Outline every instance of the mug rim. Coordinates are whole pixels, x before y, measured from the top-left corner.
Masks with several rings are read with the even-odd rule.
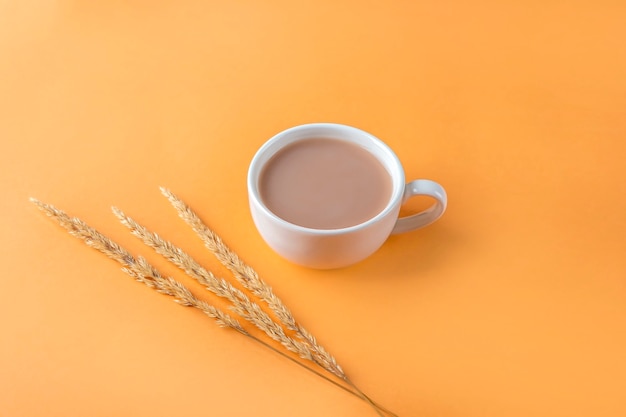
[[[320,236],[345,234],[365,228],[380,221],[391,213],[401,200],[404,193],[405,183],[405,177],[402,165],[398,157],[388,145],[374,135],[355,127],[343,124],[333,123],[309,123],[291,127],[276,134],[264,143],[256,152],[249,165],[247,180],[249,197],[264,214],[283,226],[299,232]],[[275,144],[296,133],[308,129],[318,129],[332,131],[338,134],[356,134],[367,139],[379,152],[375,152],[369,148],[365,148],[368,152],[377,158],[385,167],[391,177],[393,189],[385,208],[366,221],[348,227],[329,229],[319,229],[307,227],[290,222],[277,215],[266,206],[261,197],[258,187],[258,182],[260,174],[265,165],[275,154],[286,146],[299,141],[319,137],[319,135],[306,136],[293,138],[278,146]],[[356,143],[346,137],[328,137],[334,139]],[[385,153],[387,158],[381,157],[380,152]],[[268,152],[272,153],[263,160]]]

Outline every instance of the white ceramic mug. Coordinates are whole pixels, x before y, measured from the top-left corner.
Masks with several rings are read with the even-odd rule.
[[[288,260],[304,266],[321,269],[339,268],[361,261],[379,249],[391,234],[408,232],[428,225],[437,220],[445,211],[447,204],[447,195],[442,186],[432,180],[420,179],[406,183],[403,167],[394,152],[384,143],[372,135],[359,129],[345,125],[326,123],[313,123],[294,127],[277,134],[265,143],[254,156],[249,167],[247,182],[250,208],[253,220],[262,237],[273,250]],[[314,229],[291,223],[279,217],[267,208],[259,193],[259,177],[264,167],[274,155],[286,146],[299,141],[313,138],[326,138],[349,142],[367,150],[383,164],[391,180],[392,186],[391,197],[383,210],[368,220],[354,226],[338,229]],[[428,196],[435,199],[435,203],[429,208],[417,214],[399,218],[400,207],[405,201],[414,196]]]

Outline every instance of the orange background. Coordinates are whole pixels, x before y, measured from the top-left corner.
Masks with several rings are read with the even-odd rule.
[[[364,403],[235,333],[219,328],[199,312],[183,308],[126,276],[115,263],[85,246],[38,212],[27,200],[31,195],[76,215],[180,279],[185,279],[137,241],[110,214],[112,204],[199,257],[206,266],[221,273],[217,263],[157,191],[165,185],[189,203],[268,283],[365,391],[402,417],[626,416],[626,51],[625,2],[589,1],[442,2],[317,0],[313,1],[0,1],[0,137],[1,141],[0,416],[271,416],[376,415]],[[248,212],[245,182],[247,165],[258,147],[276,132],[298,124],[318,121],[351,124],[377,135],[396,151],[409,178],[431,178],[441,183],[449,193],[449,210],[437,224],[417,232],[393,237],[374,256],[351,268],[318,272],[288,264],[268,249],[256,232]]]

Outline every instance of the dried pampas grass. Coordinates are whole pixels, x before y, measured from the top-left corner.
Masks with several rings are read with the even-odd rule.
[[[67,230],[71,234],[122,265],[122,270],[138,281],[159,292],[171,297],[180,305],[196,308],[215,320],[219,326],[231,329],[268,348],[366,402],[380,416],[397,416],[372,400],[351,381],[332,355],[318,343],[315,337],[297,322],[290,310],[275,294],[270,286],[260,278],[255,270],[241,260],[237,254],[227,247],[218,235],[207,226],[193,210],[169,190],[161,188],[163,194],[177,211],[179,216],[193,229],[205,245],[232,274],[245,290],[240,290],[227,280],[215,276],[183,250],[146,228],[117,208],[113,207],[113,212],[124,226],[143,242],[198,282],[215,295],[227,301],[231,311],[246,322],[254,326],[279,345],[274,345],[247,330],[242,323],[232,315],[193,295],[189,289],[173,278],[164,276],[142,256],[135,257],[122,247],[78,218],[70,216],[53,206],[34,199],[30,199],[37,207]]]

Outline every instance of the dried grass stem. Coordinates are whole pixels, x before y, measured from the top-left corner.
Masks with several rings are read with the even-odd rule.
[[[231,271],[236,279],[246,288],[266,303],[270,309],[287,329],[295,332],[309,347],[313,355],[314,361],[331,373],[346,381],[346,375],[335,359],[324,347],[319,344],[314,336],[301,325],[297,321],[289,309],[274,293],[270,285],[261,279],[255,270],[240,259],[238,255],[228,247],[216,233],[208,227],[192,209],[168,189],[161,187],[162,194],[168,199],[179,215],[196,233],[205,245],[227,269]]]
[[[32,198],[32,202],[48,216],[55,220],[72,235],[82,240],[88,245],[121,264],[123,271],[145,285],[171,297],[181,305],[196,308],[215,320],[218,325],[235,330],[292,361],[368,403],[379,416],[383,416],[383,412],[391,416],[397,416],[373,401],[366,395],[349,379],[333,357],[320,345],[312,335],[297,322],[290,311],[265,282],[259,278],[257,273],[224,244],[217,234],[207,227],[185,203],[169,191],[163,188],[161,190],[182,217],[201,238],[207,247],[233,274],[240,283],[252,294],[264,302],[277,318],[277,322],[246,294],[224,279],[217,277],[180,248],[144,227],[118,209],[113,207],[114,214],[137,237],[216,295],[224,298],[231,303],[230,309],[261,330],[269,337],[300,357],[313,363],[343,381],[347,386],[342,385],[248,332],[235,317],[194,296],[183,284],[168,276],[164,276],[144,258],[140,256],[135,257],[124,248],[78,218],[70,216],[53,206]],[[295,332],[299,340],[287,335],[285,330]]]

